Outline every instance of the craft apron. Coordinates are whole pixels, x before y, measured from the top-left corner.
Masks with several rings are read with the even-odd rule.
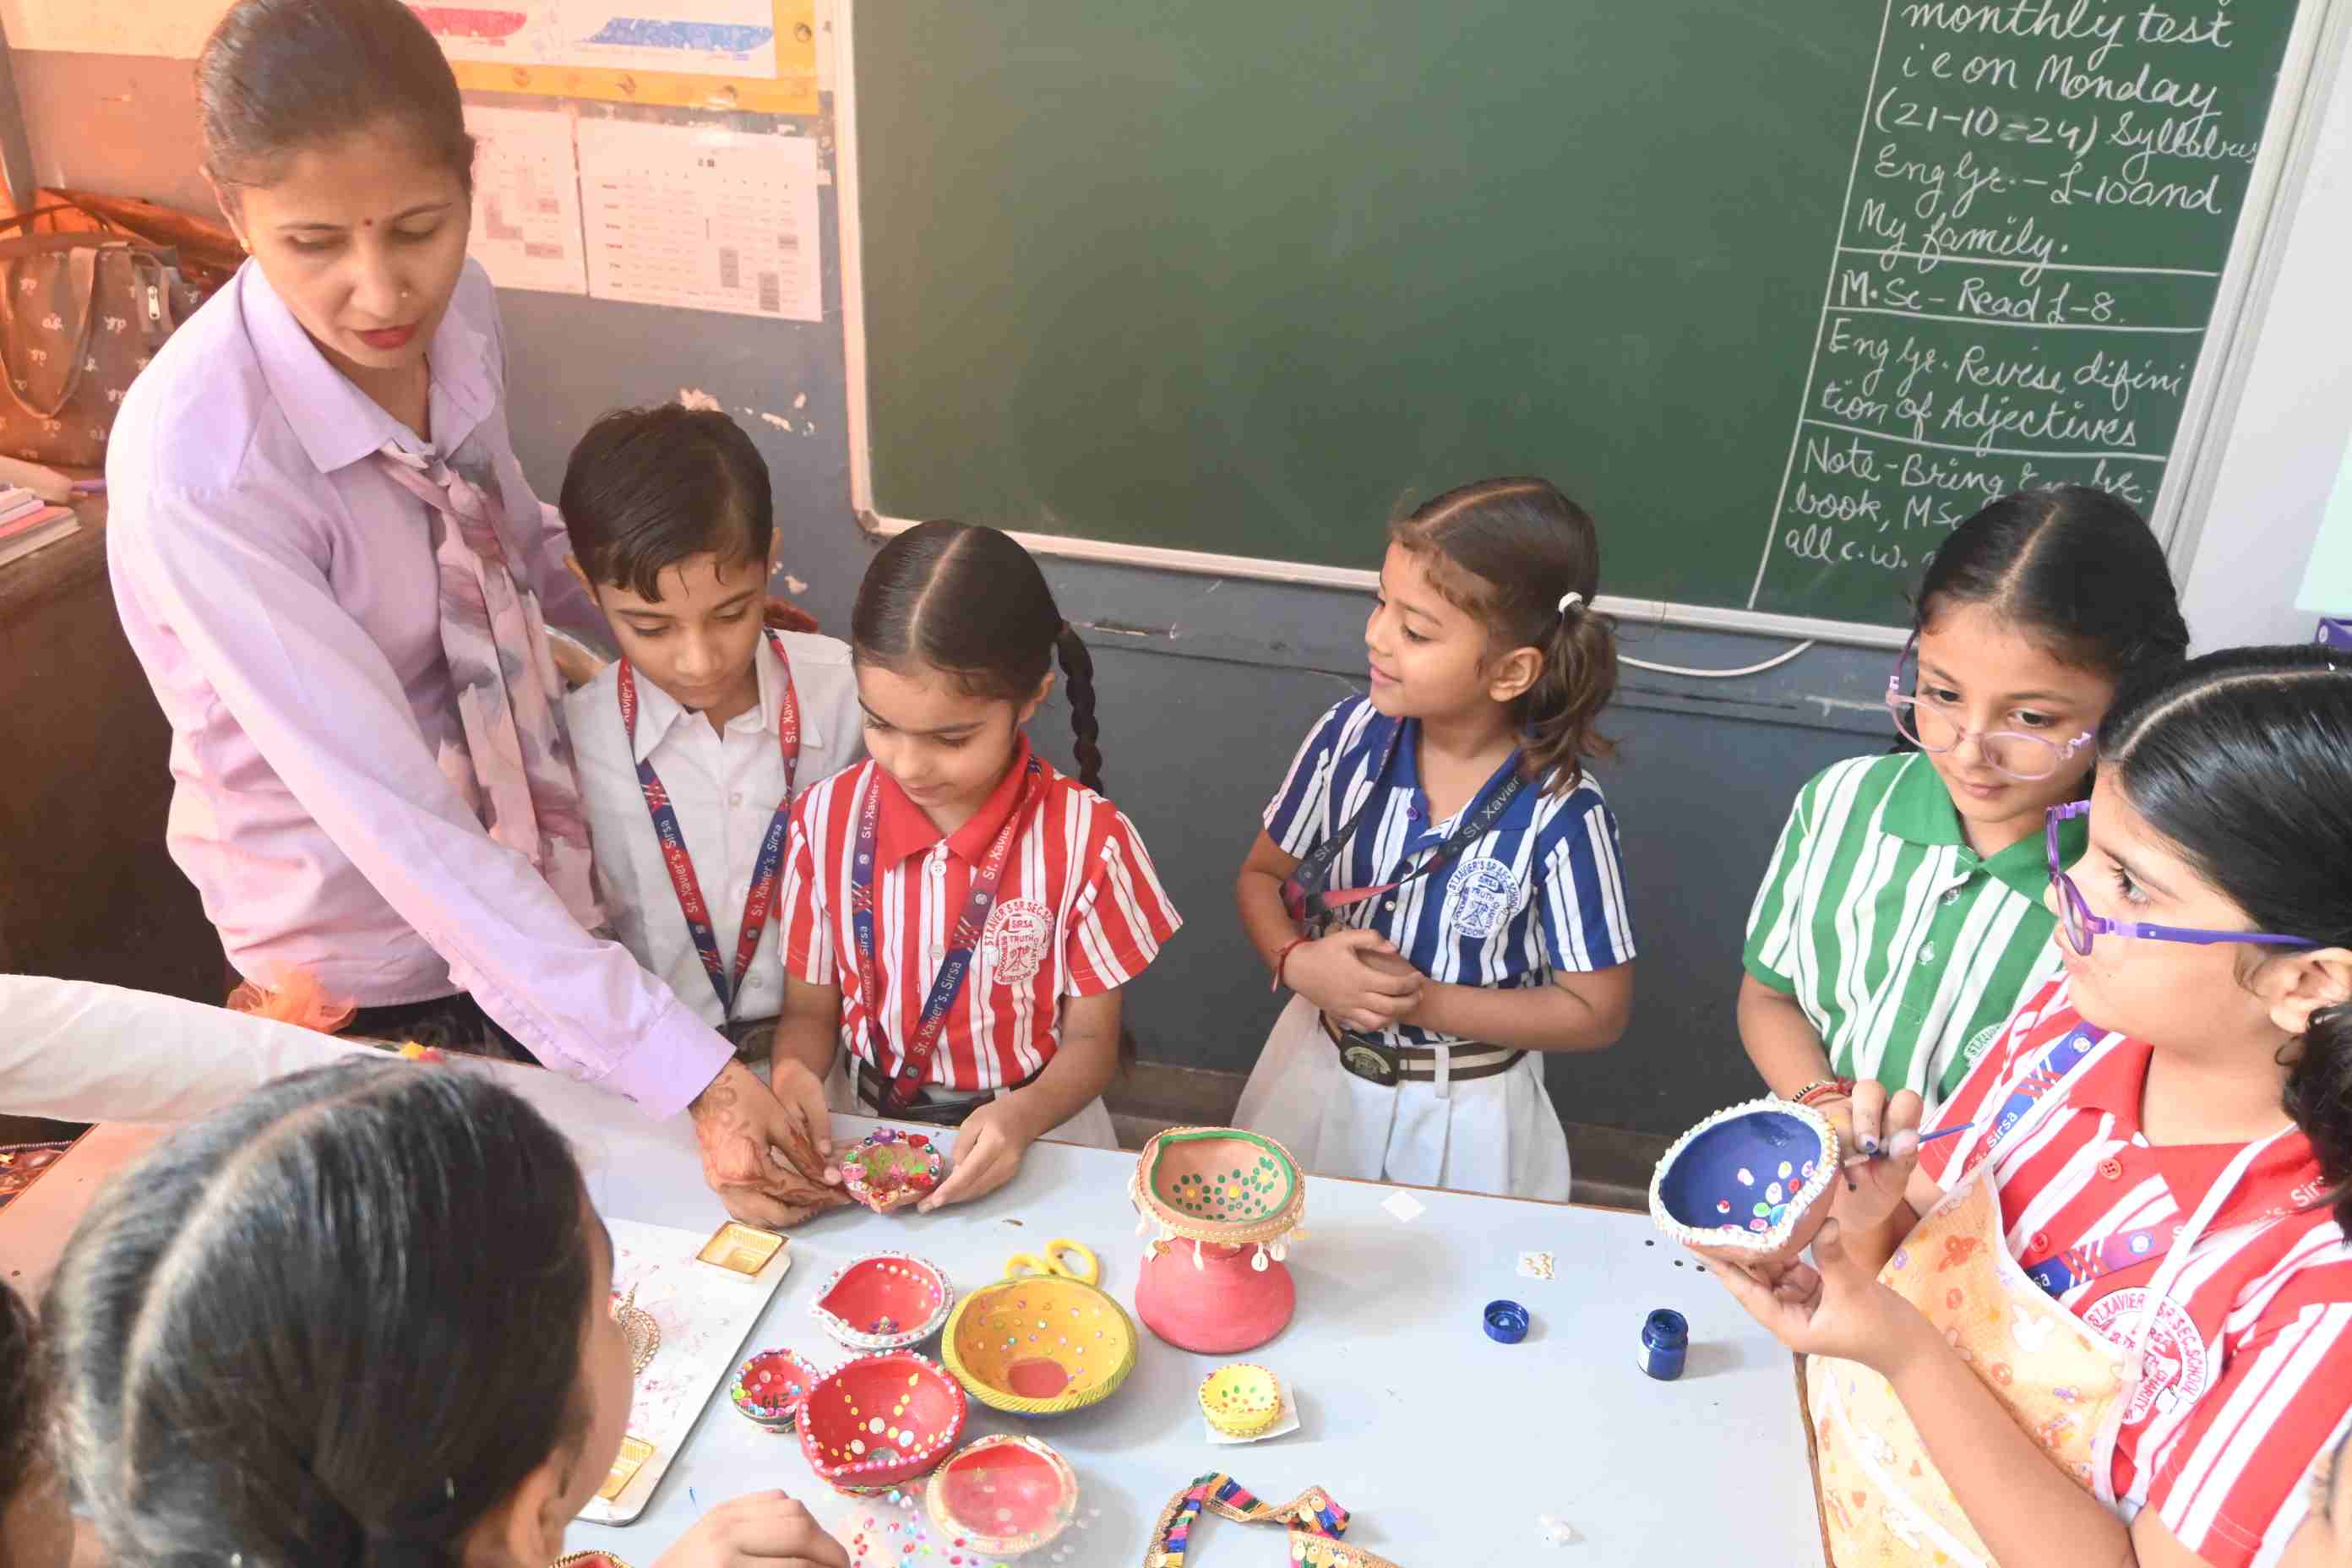
[[[2139,1375],[2155,1314],[2179,1278],[2198,1240],[2269,1138],[2251,1142],[2230,1164],[2179,1234],[2149,1285],[2147,1308],[2127,1329],[2128,1343],[2118,1344],[2095,1332],[2032,1281],[2011,1256],[1990,1155],[1915,1228],[1881,1272],[1878,1279],[1917,1308],[2060,1468],[2125,1519],[2131,1515],[2112,1492],[2115,1451]],[[1994,1568],[1992,1555],[1949,1489],[1892,1386],[1875,1373],[1853,1362],[1814,1355],[1807,1359],[1807,1385],[1819,1437],[1820,1484],[1833,1568],[1949,1563],[1954,1568]],[[2046,1093],[2038,1123],[2063,1105],[2063,1096]]]

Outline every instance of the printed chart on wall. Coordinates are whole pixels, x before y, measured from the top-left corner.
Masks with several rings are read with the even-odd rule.
[[[1753,608],[1868,618],[1885,612],[1888,583],[1907,580],[1951,527],[1990,498],[2032,484],[2080,482],[2102,486],[2147,510],[2161,489],[2271,102],[2276,72],[2246,65],[2279,59],[2294,6],[2102,7],[1979,3],[1888,5],[1808,373],[1770,529],[1748,602]]]
[[[583,294],[587,291],[572,118],[567,112],[467,105],[465,121],[477,140],[470,250],[499,287]]]
[[[738,132],[634,121],[583,119],[577,126],[590,290],[599,298],[806,321],[822,320],[817,146],[807,137]]]

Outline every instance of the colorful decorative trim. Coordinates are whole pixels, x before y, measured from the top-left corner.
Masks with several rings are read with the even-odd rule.
[[[1289,1561],[1311,1568],[1400,1568],[1390,1560],[1340,1542],[1351,1516],[1319,1489],[1312,1489],[1278,1508],[1265,1504],[1226,1474],[1215,1471],[1199,1478],[1163,1507],[1143,1561],[1145,1568],[1183,1568],[1192,1529],[1204,1510],[1240,1523],[1279,1523],[1288,1526]]]

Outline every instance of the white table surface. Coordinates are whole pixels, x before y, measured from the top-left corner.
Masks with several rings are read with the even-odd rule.
[[[1298,1313],[1280,1337],[1244,1358],[1196,1356],[1142,1331],[1136,1370],[1107,1402],[1066,1415],[1028,1422],[973,1403],[963,1441],[996,1432],[1037,1436],[1061,1451],[1079,1474],[1084,1530],[1065,1535],[1065,1568],[1140,1564],[1158,1510],[1201,1473],[1221,1469],[1273,1503],[1319,1486],[1355,1515],[1347,1539],[1413,1568],[1559,1561],[1564,1568],[1673,1563],[1817,1564],[1823,1560],[1790,1358],[1639,1215],[1413,1189],[1423,1213],[1402,1223],[1380,1206],[1397,1188],[1310,1177],[1303,1239],[1289,1248]],[[1143,1243],[1126,1194],[1134,1155],[1039,1143],[1013,1182],[983,1201],[928,1215],[843,1209],[794,1233],[795,1261],[747,1347],[792,1346],[832,1366],[851,1353],[824,1337],[807,1308],[835,1266],[870,1250],[904,1249],[940,1264],[961,1293],[999,1278],[1007,1256],[1068,1237],[1099,1254],[1106,1289],[1130,1310]],[[573,1138],[602,1213],[709,1234],[725,1215],[704,1184],[686,1121],[653,1124],[609,1096],[534,1071],[514,1080]],[[643,1568],[714,1503],[750,1490],[782,1486],[830,1521],[849,1507],[813,1475],[793,1437],[765,1434],[735,1412],[720,1388],[638,1522],[623,1528],[574,1524],[567,1549],[604,1548]],[[1209,1445],[1193,1394],[1205,1373],[1231,1358],[1267,1364],[1297,1392],[1301,1430],[1255,1446]],[[1643,1317],[1657,1306],[1680,1310],[1692,1324],[1688,1370],[1678,1383],[1651,1381],[1634,1365]],[[1282,1561],[1280,1530],[1216,1520],[1202,1526],[1189,1560],[1211,1568]],[[1534,1323],[1520,1345],[1499,1346],[1482,1332],[1481,1307],[1499,1296],[1525,1304]],[[1557,1276],[1547,1282],[1517,1274],[1518,1253],[1552,1252]],[[1573,1544],[1548,1544],[1537,1522],[1548,1515],[1574,1528]],[[873,1123],[836,1117],[836,1138],[859,1138]]]

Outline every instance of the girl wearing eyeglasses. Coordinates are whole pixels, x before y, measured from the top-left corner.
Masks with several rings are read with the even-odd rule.
[[[1749,917],[1737,1019],[1748,1054],[1774,1092],[1816,1105],[1843,1130],[1861,1119],[1848,1102],[1856,1082],[1918,1092],[1932,1107],[1953,1091],[2021,1002],[2057,970],[2040,848],[2046,807],[2082,798],[2092,764],[2091,741],[2125,672],[2179,661],[2189,639],[2160,547],[2132,507],[2094,488],[2065,486],[2023,491],[1991,502],[1956,529],[1932,557],[1917,596],[1913,637],[1888,679],[1886,703],[1903,744],[1895,753],[1847,759],[1817,776],[1801,790]],[[2063,842],[2079,852],[2080,824],[2067,824]]]
[[[1808,1263],[1764,1274],[1713,1268],[1745,1307],[1807,1363],[1808,1397],[1820,1438],[1822,1491],[1837,1563],[2241,1565],[2300,1561],[2333,1531],[2309,1478],[2352,1419],[2352,664],[2305,647],[2231,649],[2133,685],[2104,722],[2090,802],[2053,807],[2042,851],[2064,973],[2033,996],[1927,1130],[1955,1134],[1921,1147],[1919,1098],[1900,1091],[1879,1111],[1857,1096],[1855,1130],[1864,1148],[1885,1140],[1885,1158],[1855,1160]],[[2087,827],[2085,849],[2060,849],[2059,827]]]

